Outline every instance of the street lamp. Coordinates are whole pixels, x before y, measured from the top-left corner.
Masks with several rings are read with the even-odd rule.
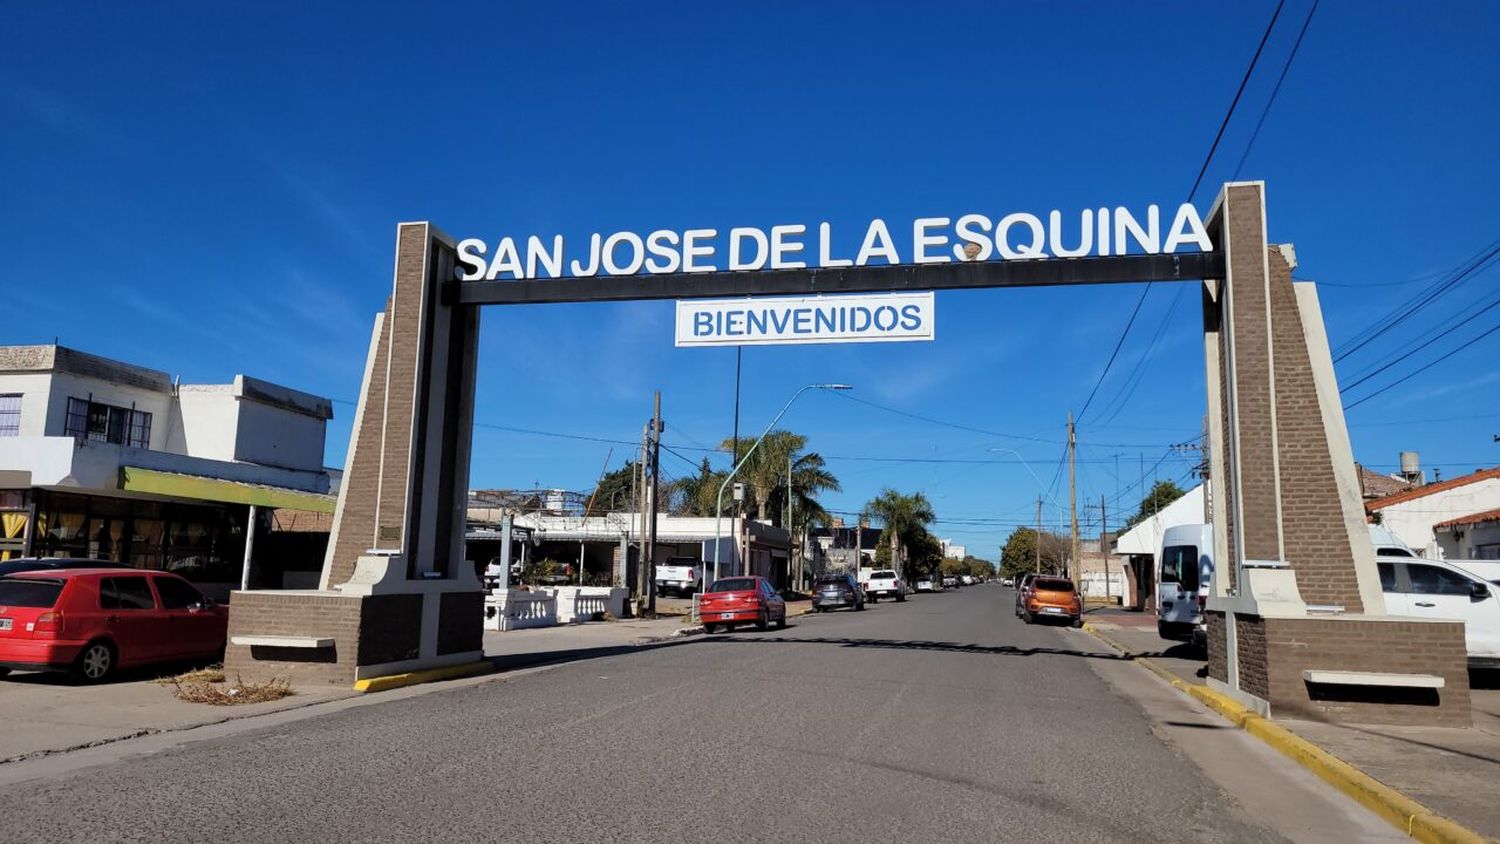
[[[752,455],[761,443],[801,394],[810,389],[839,390],[853,390],[852,385],[835,383],[818,383],[803,386],[793,394],[784,407],[776,415],[745,455],[735,464],[719,488],[716,503],[716,518],[714,534],[715,541],[713,574],[715,580],[720,578],[720,570],[722,540],[721,531],[723,498],[726,488]],[[707,591],[708,582],[705,576],[705,586],[703,591]]]

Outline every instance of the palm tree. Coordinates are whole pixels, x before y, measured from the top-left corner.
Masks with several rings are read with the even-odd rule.
[[[881,522],[890,543],[891,559],[897,565],[898,573],[904,570],[904,545],[920,528],[923,532],[936,517],[930,501],[920,492],[904,494],[890,488],[884,488],[876,497],[866,504],[861,517]]]

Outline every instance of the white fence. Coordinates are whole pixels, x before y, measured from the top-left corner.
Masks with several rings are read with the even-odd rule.
[[[485,601],[485,629],[501,631],[529,628],[552,626],[558,623],[558,602],[556,597],[543,591],[530,591],[499,589],[487,594]]]
[[[623,618],[629,590],[622,588],[596,587],[553,587],[533,590],[496,589],[488,594],[485,601],[485,629],[501,631],[585,622],[598,619],[608,614],[616,618]]]

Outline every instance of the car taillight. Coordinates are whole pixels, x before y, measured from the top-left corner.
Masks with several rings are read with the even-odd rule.
[[[61,612],[52,611],[40,614],[32,625],[32,633],[57,636],[63,633],[65,620]]]
[[[761,600],[760,596],[756,595],[752,595],[744,599],[746,603],[752,606],[759,606]]]

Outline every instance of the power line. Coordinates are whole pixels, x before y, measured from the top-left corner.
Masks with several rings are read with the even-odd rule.
[[[1241,171],[1283,84],[1302,43],[1312,19],[1318,7],[1319,0],[1313,0],[1300,31],[1286,60],[1280,74],[1264,107],[1231,178],[1232,182],[1237,180]]]
[[[1500,330],[1500,324],[1496,324],[1489,329],[1448,352],[1358,400],[1345,406],[1343,410],[1347,411],[1382,394],[1426,370],[1468,348],[1486,337]]]
[[[1495,239],[1462,263],[1447,277],[1408,300],[1388,314],[1374,321],[1335,351],[1334,363],[1340,362],[1419,311],[1427,307],[1467,279],[1484,270],[1500,253],[1500,239]]]
[[[1219,127],[1214,139],[1189,192],[1187,202],[1192,201],[1213,158],[1282,10],[1285,0],[1279,0],[1271,18]],[[1152,283],[1147,281],[1126,324],[1104,368],[1076,418],[1081,422],[1099,389],[1112,367],[1152,287]]]
[[[1350,390],[1364,383],[1399,363],[1409,359],[1410,355],[1423,349],[1432,343],[1453,332],[1494,308],[1500,305],[1500,297],[1496,300],[1457,323],[1435,334],[1429,333],[1428,340],[1395,352],[1390,360],[1357,380],[1340,389],[1341,394]]]

